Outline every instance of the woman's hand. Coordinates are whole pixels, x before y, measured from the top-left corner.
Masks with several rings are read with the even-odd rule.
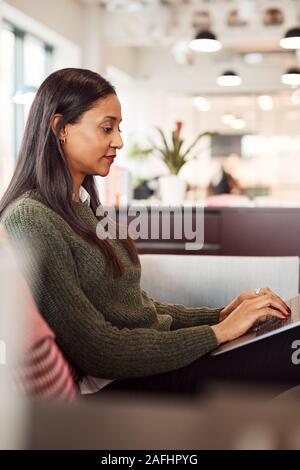
[[[271,295],[273,299],[279,301],[283,307],[291,313],[290,309],[284,301],[276,294],[270,289],[266,287],[267,288],[261,288],[258,295],[254,290],[250,290],[244,291],[234,298],[231,303],[222,310],[221,310],[219,319],[220,323],[222,321],[241,304],[244,300],[248,300],[256,298],[263,295]]]
[[[283,301],[272,293],[273,294],[267,293],[269,294],[257,295],[249,299],[244,300],[221,322],[212,326],[218,340],[219,344],[236,339],[246,333],[252,326],[256,320],[266,315],[271,315],[282,319],[286,318],[290,315],[290,311],[286,307]]]

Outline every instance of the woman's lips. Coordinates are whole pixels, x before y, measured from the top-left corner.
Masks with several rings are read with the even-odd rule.
[[[116,156],[106,156],[103,158],[107,159],[110,163],[112,163],[115,157]]]

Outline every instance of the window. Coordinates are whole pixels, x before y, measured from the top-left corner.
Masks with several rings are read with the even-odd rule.
[[[0,172],[1,194],[6,182],[8,182],[12,173],[14,165],[14,157],[15,153],[14,146],[14,106],[12,98],[14,93],[14,84],[15,80],[14,73],[14,61],[15,37],[12,31],[6,28],[1,31],[0,42],[1,51],[0,55],[1,87],[0,85],[1,94],[0,98],[1,104],[0,122],[1,134],[1,148],[2,152],[0,163]]]
[[[15,164],[31,102],[27,102],[20,104],[14,102],[13,97],[18,93],[22,93],[28,87],[37,89],[42,82],[51,71],[51,61],[53,48],[40,39],[31,34],[21,30],[9,23],[4,21],[1,32],[0,37],[1,101],[1,114],[0,121],[2,140],[3,155],[0,169],[1,187],[9,181]]]
[[[48,46],[38,39],[28,34],[24,36],[24,81],[23,85],[31,86],[38,88],[42,82],[50,72],[50,62],[52,50]],[[25,113],[24,117],[26,121],[30,107],[30,103],[27,103],[24,109]]]

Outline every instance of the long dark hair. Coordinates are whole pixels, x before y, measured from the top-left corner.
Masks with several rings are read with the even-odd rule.
[[[73,190],[73,184],[71,175],[59,138],[60,132],[67,123],[75,123],[79,121],[83,113],[92,108],[97,100],[116,93],[114,87],[106,80],[98,74],[89,70],[74,68],[65,68],[52,73],[41,85],[32,104],[26,125],[16,167],[10,183],[0,203],[0,218],[7,206],[27,191],[32,190],[37,191],[42,202],[47,206],[63,217],[76,233],[89,242],[96,244],[102,251],[108,263],[112,266],[114,275],[119,277],[125,270],[108,240],[98,238],[95,232],[77,216],[72,200]],[[90,195],[90,203],[91,207],[96,217],[96,211],[100,203],[93,176],[88,175],[84,179],[82,185]],[[120,239],[134,263],[139,264],[137,251],[133,241],[128,234],[127,239]],[[56,114],[62,115],[54,134],[51,128],[52,117]]]

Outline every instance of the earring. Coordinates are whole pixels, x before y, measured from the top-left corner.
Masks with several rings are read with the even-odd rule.
[[[66,142],[66,138],[62,138],[64,139],[59,139],[59,141],[63,146]]]

